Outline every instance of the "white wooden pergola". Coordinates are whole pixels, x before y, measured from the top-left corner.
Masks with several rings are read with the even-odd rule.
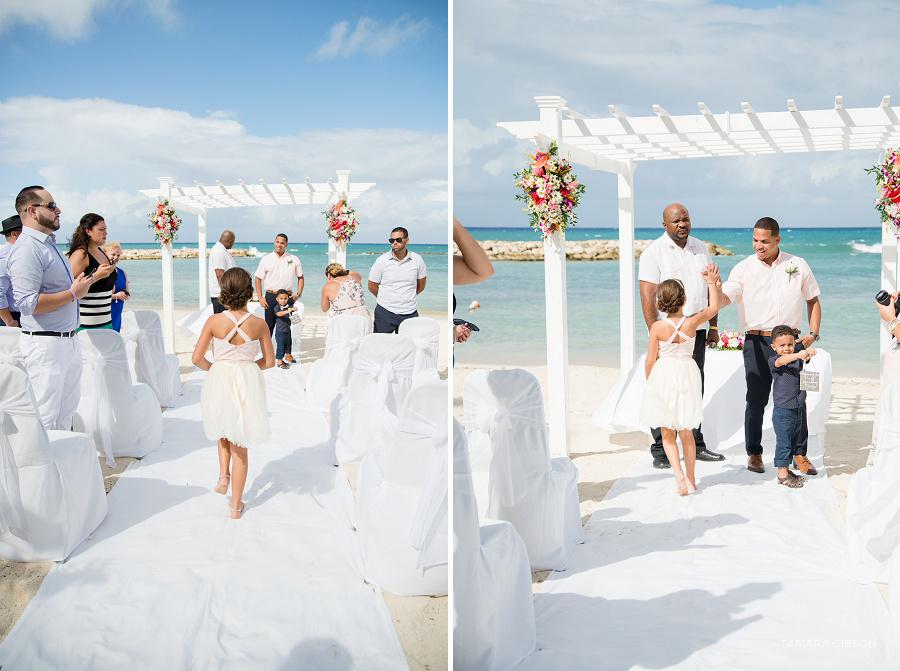
[[[235,185],[225,185],[217,180],[215,186],[204,186],[196,181],[192,187],[177,186],[170,177],[159,177],[159,188],[139,191],[157,202],[168,200],[173,209],[194,214],[198,216],[199,308],[205,308],[209,301],[207,263],[207,209],[264,206],[303,205],[329,205],[343,197],[348,204],[376,183],[349,183],[350,170],[337,170],[335,180],[329,177],[325,183],[311,183],[308,177],[301,183],[289,183],[283,178],[280,183],[269,184],[260,179],[258,184],[246,184],[241,180]],[[162,245],[163,332],[166,352],[174,352],[174,294],[172,245]],[[344,245],[336,245],[329,239],[328,260],[346,265],[346,249]]]
[[[634,174],[637,164],[643,161],[876,149],[900,144],[900,107],[890,107],[890,97],[885,95],[877,107],[844,109],[842,96],[836,96],[833,109],[799,110],[793,100],[788,100],[786,111],[757,113],[749,103],[741,103],[742,113],[713,113],[703,102],[698,103],[699,115],[672,116],[658,105],[653,105],[654,116],[629,117],[610,104],[610,117],[589,118],[566,106],[566,101],[558,96],[534,97],[540,112],[538,120],[497,123],[518,138],[532,141],[544,151],[556,140],[560,155],[589,169],[615,173],[618,177],[621,372],[630,371],[635,359]],[[568,349],[564,234],[556,233],[544,243],[548,376],[548,397],[550,448],[557,454],[570,454],[569,437]],[[882,237],[882,287],[897,290],[897,239],[886,231]],[[890,340],[882,330],[881,351],[883,355]]]

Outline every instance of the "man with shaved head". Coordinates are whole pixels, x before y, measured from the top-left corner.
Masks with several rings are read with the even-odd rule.
[[[683,310],[687,317],[708,307],[708,294],[705,280],[701,273],[712,261],[706,244],[690,236],[691,228],[690,216],[685,206],[675,203],[664,208],[662,224],[664,231],[663,235],[651,243],[640,257],[638,274],[642,310],[648,329],[658,320],[666,316],[658,311],[656,297],[658,285],[664,280],[673,279],[679,280],[685,288],[686,300]],[[706,346],[715,346],[718,342],[717,315],[709,320],[709,329],[697,329],[693,358],[700,370],[702,384],[703,378]],[[671,467],[663,448],[661,432],[658,427],[651,427],[653,466],[662,469]],[[696,459],[703,461],[724,461],[724,455],[707,450],[700,426],[693,431],[696,448]]]
[[[225,271],[237,265],[228,251],[232,248],[235,241],[235,236],[233,232],[225,229],[211,251],[209,258],[209,288],[214,315],[222,312],[226,309],[220,304],[219,299],[220,288],[219,281]]]

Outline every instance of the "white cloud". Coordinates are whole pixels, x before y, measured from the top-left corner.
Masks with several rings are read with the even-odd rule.
[[[350,23],[345,20],[332,25],[328,38],[317,50],[317,56],[324,59],[343,57],[359,54],[382,56],[401,47],[404,43],[417,41],[430,32],[430,23],[425,19],[416,21],[405,15],[387,24],[365,16],[358,20],[354,29],[350,32]]]
[[[159,176],[170,176],[179,184],[214,184],[216,179],[225,183],[289,180],[323,181],[340,169],[352,169],[351,181],[375,182],[377,186],[357,201],[361,223],[360,241],[382,239],[381,229],[402,222],[423,241],[446,240],[447,202],[447,134],[403,129],[325,129],[278,137],[251,136],[241,124],[215,111],[199,118],[182,111],[136,106],[103,99],[63,100],[28,96],[0,102],[0,193],[6,193],[10,209],[13,197],[25,183],[44,183],[61,205],[63,226],[73,226],[84,212],[98,211],[118,226],[109,233],[126,241],[143,239],[147,202],[137,191],[155,187]],[[257,226],[264,238],[289,220],[318,226],[324,207],[243,208],[211,213],[211,220],[239,227]]]
[[[32,0],[25,2],[13,0],[0,0],[0,34],[19,24],[25,24],[41,30],[48,30],[53,37],[67,41],[74,41],[84,38],[92,32],[94,14],[125,4],[141,7],[168,27],[177,23],[177,15],[171,7],[171,0],[128,0],[118,3],[113,0]]]

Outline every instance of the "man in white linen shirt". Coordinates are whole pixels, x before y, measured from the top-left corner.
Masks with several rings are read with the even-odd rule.
[[[722,284],[722,307],[733,302],[737,305],[740,324],[746,335],[743,354],[747,391],[744,423],[748,470],[759,473],[764,473],[761,441],[764,410],[768,402],[772,381],[768,360],[773,353],[770,345],[772,327],[783,324],[793,328],[797,337],[795,352],[808,347],[818,340],[821,318],[820,291],[812,272],[804,259],[779,250],[780,235],[778,222],[768,216],[756,221],[753,232],[753,246],[756,254],[741,261],[732,270],[727,281]],[[807,476],[818,473],[807,458],[808,427],[805,406],[801,410],[801,428],[799,444],[794,451],[794,466]],[[800,337],[804,303],[808,313],[809,333]]]
[[[212,247],[209,258],[209,288],[214,315],[226,311],[219,301],[220,288],[219,283],[220,279],[226,270],[235,267],[235,262],[228,250],[232,248],[235,241],[235,234],[229,230],[224,230],[217,243]]]
[[[396,333],[400,325],[404,320],[418,316],[417,307],[417,295],[424,290],[427,276],[425,263],[417,253],[407,250],[408,232],[406,228],[398,227],[391,231],[389,239],[392,250],[378,257],[369,272],[368,281],[368,289],[376,298],[373,330],[377,333]]]
[[[80,345],[74,334],[79,325],[78,301],[85,296],[93,280],[82,273],[73,279],[70,265],[57,248],[54,232],[58,230],[60,210],[49,193],[39,185],[23,188],[14,203],[23,225],[23,231],[8,254],[7,263],[16,307],[21,314],[22,335],[19,344],[36,401],[38,415],[46,430],[71,430],[72,418],[80,399],[82,360]]]
[[[6,263],[7,256],[13,245],[21,233],[23,226],[18,214],[3,220],[2,225],[2,233],[6,240],[6,244],[0,248],[0,320],[4,326],[13,327],[19,326],[20,314],[16,311]]]
[[[295,278],[297,282],[297,292],[291,294],[288,301],[288,307],[292,307],[295,301],[301,297],[304,286],[304,278],[299,258],[285,251],[289,240],[286,234],[281,233],[276,236],[274,243],[274,251],[268,254],[261,259],[255,274],[255,281],[257,293],[261,306],[265,308],[265,319],[271,335],[276,322],[275,312],[278,305],[276,298],[277,291],[283,289],[291,293]],[[294,358],[289,354],[285,354],[285,360],[293,364]]]
[[[688,316],[707,308],[709,304],[707,284],[701,272],[712,262],[707,246],[702,242],[690,236],[691,222],[687,209],[682,204],[671,204],[664,209],[662,224],[665,232],[661,237],[653,241],[640,256],[638,276],[642,310],[648,329],[658,320],[667,316],[657,310],[657,288],[662,281],[669,279],[678,279],[685,288],[686,298],[683,313]],[[718,341],[717,315],[709,320],[709,335],[706,329],[697,329],[693,357],[700,371],[702,388],[704,377],[705,352],[707,345],[714,346]],[[662,469],[672,467],[662,445],[662,435],[659,427],[651,427],[652,442],[651,449],[654,468]],[[696,459],[703,461],[724,461],[724,455],[707,450],[701,430],[701,426],[692,431],[696,446]]]

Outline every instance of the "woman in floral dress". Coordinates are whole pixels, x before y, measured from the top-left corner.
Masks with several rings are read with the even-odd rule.
[[[326,276],[326,282],[322,289],[321,300],[321,307],[324,312],[329,312],[329,317],[340,314],[347,315],[359,315],[371,319],[369,311],[365,304],[364,294],[359,273],[345,269],[339,264],[333,263],[328,265],[325,272]]]

